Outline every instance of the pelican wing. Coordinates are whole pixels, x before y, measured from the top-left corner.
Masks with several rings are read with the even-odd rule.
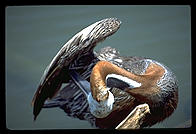
[[[51,98],[55,95],[55,94],[60,88],[62,84],[62,82],[67,82],[70,78],[68,75],[68,71],[70,63],[71,63],[76,59],[83,54],[88,53],[92,53],[93,49],[96,45],[99,42],[103,40],[114,33],[119,29],[121,23],[118,19],[114,18],[108,18],[97,22],[87,27],[78,33],[69,40],[60,50],[50,63],[45,70],[43,75],[40,81],[40,83],[32,101],[32,105],[34,106],[33,114],[34,112],[34,121],[40,112],[43,105],[46,99]]]

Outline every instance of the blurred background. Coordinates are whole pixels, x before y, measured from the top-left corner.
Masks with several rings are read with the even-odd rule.
[[[6,124],[8,129],[20,130],[33,129],[63,129],[92,128],[88,122],[67,116],[64,111],[58,108],[46,109],[42,110],[36,122],[33,122],[33,116],[31,102],[33,96],[38,86],[41,77],[46,67],[59,50],[71,37],[84,28],[93,23],[99,20],[110,17],[116,17],[122,21],[120,29],[113,35],[97,45],[96,50],[106,46],[110,46],[115,48],[120,51],[121,55],[128,56],[142,56],[151,58],[165,64],[176,74],[179,84],[179,102],[176,111],[168,118],[162,122],[151,127],[154,128],[170,128],[182,126],[192,118],[192,104],[191,53],[191,11],[190,6],[178,5],[150,6],[112,5],[113,6],[97,5],[68,5],[64,6],[8,6],[5,10],[5,38],[6,78]]]

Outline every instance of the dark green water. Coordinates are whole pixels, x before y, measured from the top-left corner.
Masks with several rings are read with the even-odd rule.
[[[63,129],[76,128],[92,128],[87,121],[82,121],[78,119],[69,117],[59,108],[49,109],[42,110],[36,122],[33,122],[32,108],[30,104],[33,96],[36,90],[43,72],[52,59],[63,45],[74,35],[82,29],[91,24],[99,20],[110,17],[116,17],[122,21],[121,28],[115,34],[98,45],[96,51],[103,47],[109,45],[119,50],[121,55],[132,56],[143,56],[152,58],[165,64],[176,74],[179,82],[179,101],[177,109],[169,118],[158,124],[151,127],[156,128],[168,128],[177,126],[192,118],[192,104],[191,53],[191,18],[190,7],[181,5],[179,6],[122,6],[70,6],[11,6],[6,8],[6,34],[6,94],[6,124],[9,129],[48,129],[59,128]]]

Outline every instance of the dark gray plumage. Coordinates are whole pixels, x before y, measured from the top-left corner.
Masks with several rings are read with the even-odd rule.
[[[43,107],[50,107],[58,105],[62,109],[64,110],[67,115],[73,117],[89,121],[92,126],[100,128],[115,128],[134,108],[138,105],[144,103],[139,100],[133,97],[128,93],[122,90],[129,86],[123,82],[113,78],[109,78],[107,84],[108,87],[112,87],[111,90],[115,98],[114,109],[113,111],[117,111],[117,113],[121,115],[113,117],[112,113],[108,118],[100,119],[96,118],[90,113],[88,103],[84,94],[72,80],[70,80],[68,85],[63,88],[59,93],[55,99],[55,103],[51,103],[49,100]],[[104,47],[99,52],[95,52],[89,57],[92,57],[90,64],[85,64],[86,60],[86,56],[82,57],[74,62],[76,63],[71,65],[73,69],[75,65],[77,69],[79,64],[77,61],[80,61],[82,66],[87,66],[82,72],[78,71],[83,79],[89,81],[89,79],[92,69],[98,61],[103,60],[108,61],[120,67],[139,75],[143,74],[146,67],[148,66],[149,62],[147,58],[137,57],[122,57],[119,52],[115,49],[110,47]],[[151,114],[147,116],[145,121],[142,126],[143,127],[150,126],[164,119],[170,115],[175,109],[177,105],[177,82],[176,78],[172,72],[168,69],[166,83],[165,81],[166,86],[170,87],[171,92],[161,95],[167,95],[165,96],[161,96],[164,100],[159,103],[153,104],[155,105],[150,105],[151,110]],[[174,108],[170,109],[170,104]],[[123,106],[125,109],[121,110]],[[170,83],[167,83],[169,79]]]
[[[97,22],[89,26],[78,33],[67,42],[60,50],[50,63],[45,70],[43,75],[40,81],[40,83],[32,101],[33,108],[34,120],[35,120],[38,114],[39,114],[46,99],[51,98],[53,97],[60,88],[63,82],[68,82],[70,78],[68,74],[70,64],[81,57],[85,55],[90,55],[93,51],[93,49],[97,44],[98,43],[114,33],[119,29],[121,23],[118,19],[114,18],[108,18]]]

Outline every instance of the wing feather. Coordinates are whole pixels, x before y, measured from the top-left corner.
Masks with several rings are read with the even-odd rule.
[[[86,53],[92,53],[93,50],[97,43],[103,40],[117,31],[120,26],[121,22],[118,19],[114,18],[108,18],[97,22],[87,27],[78,33],[74,36],[64,45],[53,59],[44,72],[43,76],[41,78],[40,83],[31,103],[34,107],[33,111],[34,117],[34,121],[40,112],[46,99],[51,98],[55,95],[60,88],[62,84],[62,82],[67,82],[70,78],[68,74],[69,68],[70,63],[71,63],[79,57]]]

